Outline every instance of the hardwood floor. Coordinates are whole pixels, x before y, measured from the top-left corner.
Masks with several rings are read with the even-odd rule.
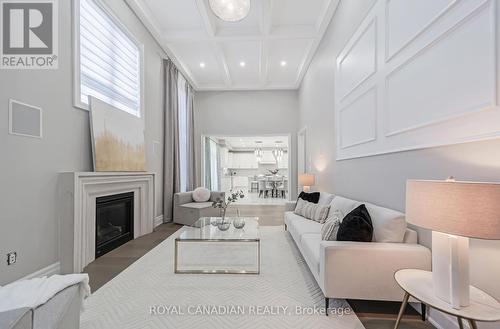
[[[89,274],[92,291],[95,291],[101,287],[145,254],[183,226],[172,223],[166,223],[157,227],[154,232],[129,242],[114,250],[102,256],[87,266],[83,271]],[[365,327],[367,329],[392,329],[399,309],[399,303],[385,302],[361,301],[349,301],[351,306]],[[283,225],[284,205],[249,205],[235,204],[228,210],[227,214],[231,216],[236,214],[236,209],[239,209],[241,216],[246,216],[259,217],[259,224],[263,226],[272,226]],[[430,329],[434,328],[430,323],[421,321],[420,316],[412,307],[408,307],[404,318],[399,329]]]
[[[90,282],[90,286],[93,292],[97,290],[121,272],[183,226],[172,223],[166,223],[157,227],[153,233],[146,235],[134,240],[130,241],[116,249],[100,257],[84,268],[84,272],[89,274]]]

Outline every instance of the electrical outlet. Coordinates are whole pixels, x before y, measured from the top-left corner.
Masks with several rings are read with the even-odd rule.
[[[16,263],[17,259],[17,253],[15,252],[11,252],[7,254],[7,265],[11,265],[15,263]]]

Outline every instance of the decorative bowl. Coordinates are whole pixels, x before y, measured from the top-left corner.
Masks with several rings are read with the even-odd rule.
[[[237,218],[233,220],[233,226],[237,229],[242,229],[245,225],[245,220],[242,218]]]
[[[217,226],[220,231],[227,231],[229,228],[231,224],[231,222],[229,221],[221,221]]]

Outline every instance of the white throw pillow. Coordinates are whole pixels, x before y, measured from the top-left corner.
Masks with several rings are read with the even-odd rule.
[[[195,189],[192,194],[192,197],[195,202],[205,202],[209,201],[211,193],[212,192],[208,189],[203,187],[199,187]]]
[[[329,214],[326,220],[321,229],[321,234],[322,240],[329,241],[337,241],[337,234],[341,223],[344,217],[342,213],[339,209],[331,209]]]
[[[325,205],[329,205],[332,201],[335,196],[332,194],[324,192],[322,192],[320,193],[320,197],[318,203],[318,204]]]
[[[407,222],[403,213],[390,209],[366,203],[366,207],[370,215],[372,222],[374,231],[373,232],[373,241],[378,242],[382,242],[399,243],[403,242],[407,226]]]
[[[355,200],[349,199],[339,196],[335,196],[332,201],[330,205],[331,209],[337,209],[339,210],[345,215],[349,214],[350,212],[362,204],[361,202]]]
[[[328,215],[330,207],[329,205],[321,205],[312,203],[299,198],[295,209],[294,213],[303,217],[317,222],[323,224],[325,221]]]

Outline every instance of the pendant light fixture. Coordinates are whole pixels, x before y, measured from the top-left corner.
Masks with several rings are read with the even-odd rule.
[[[241,20],[245,18],[248,14],[250,10],[250,0],[209,0],[209,4],[211,9],[216,16],[220,19],[224,21],[231,22],[236,22]]]
[[[283,156],[284,152],[282,146],[282,141],[276,141],[275,144],[275,148],[272,152],[273,155],[277,162],[280,162]]]
[[[262,145],[262,141],[256,141],[256,147],[254,151],[254,154],[258,162],[262,161],[263,155]]]

